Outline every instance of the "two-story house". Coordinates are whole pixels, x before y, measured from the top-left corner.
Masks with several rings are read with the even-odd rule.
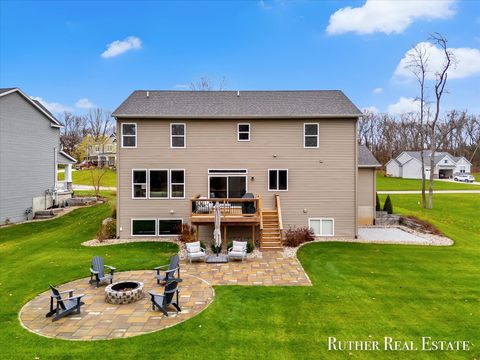
[[[148,91],[135,91],[114,111],[120,143],[118,148],[117,235],[122,238],[145,236],[172,236],[178,233],[182,223],[190,223],[196,227],[200,239],[211,239],[213,230],[213,207],[217,202],[221,205],[223,237],[229,240],[237,238],[258,239],[262,249],[281,247],[281,231],[291,226],[312,228],[317,236],[356,238],[359,219],[359,206],[362,213],[362,223],[373,223],[375,191],[374,173],[378,163],[374,158],[362,155],[363,164],[359,163],[359,147],[357,143],[357,120],[363,113],[340,91]],[[366,194],[360,204],[359,195],[363,190]],[[365,189],[359,188],[359,184],[365,184]],[[359,177],[359,164],[363,168]]]
[[[60,133],[61,123],[40,103],[32,99],[17,88],[1,88],[0,93],[0,224],[20,222],[35,215],[37,211],[60,205],[67,199],[71,197],[72,167],[76,160],[61,150]],[[65,181],[57,181],[58,165],[65,165]]]
[[[96,140],[93,136],[87,134],[86,143],[86,156],[84,160],[86,160],[96,166],[103,167],[116,167],[117,142],[115,133]]]

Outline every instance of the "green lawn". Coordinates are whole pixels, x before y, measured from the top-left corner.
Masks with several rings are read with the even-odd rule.
[[[80,243],[93,237],[101,220],[110,214],[111,209],[107,204],[78,210],[55,220],[0,229],[0,252],[2,268],[0,275],[0,321],[0,343],[9,345],[1,347],[4,359],[133,359],[146,358],[203,359],[230,358],[315,359],[333,358],[372,359],[475,359],[480,357],[480,223],[479,196],[473,194],[449,195],[435,195],[435,210],[420,210],[417,195],[392,195],[393,203],[398,212],[417,215],[433,223],[456,242],[453,247],[434,247],[333,243],[310,244],[300,249],[299,256],[313,283],[314,287],[264,287],[216,286],[216,299],[204,312],[188,321],[160,332],[122,340],[84,342],[47,339],[30,333],[19,325],[17,314],[22,305],[47,288],[49,283],[61,283],[87,276],[90,258],[95,254],[101,255],[120,269],[148,269],[165,262],[175,250],[175,246],[159,243],[138,243],[98,248],[83,248]],[[431,336],[436,339],[472,341],[474,349],[469,352],[357,352],[328,352],[326,343],[330,335],[342,340],[375,339],[382,340],[385,335],[401,340],[417,340],[422,336]]]
[[[376,183],[377,191],[400,190],[421,190],[421,179],[408,179],[388,177],[384,176],[384,172],[380,171],[377,172]],[[462,183],[439,181],[434,181],[434,190],[480,190],[480,186],[476,185]],[[426,181],[426,189],[428,190],[430,182]],[[480,179],[477,176],[476,179]]]
[[[87,170],[72,171],[72,180],[74,185],[86,185],[93,186],[90,172]],[[101,180],[101,186],[110,187],[116,187],[117,182],[116,177],[116,171],[108,169],[106,173]],[[65,173],[61,172],[58,175],[58,180],[64,180]]]

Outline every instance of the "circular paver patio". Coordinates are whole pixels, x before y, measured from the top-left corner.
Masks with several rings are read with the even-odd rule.
[[[74,295],[85,294],[82,300],[85,304],[81,309],[81,314],[72,314],[54,322],[44,315],[49,311],[50,299],[50,291],[45,291],[23,306],[20,312],[19,317],[22,324],[28,330],[43,336],[71,340],[93,340],[123,338],[153,332],[173,326],[194,316],[203,310],[214,300],[214,289],[205,281],[192,275],[182,275],[183,282],[180,283],[180,306],[183,310],[177,314],[173,306],[167,318],[161,312],[152,310],[150,299],[148,291],[153,290],[159,293],[163,293],[163,288],[156,284],[153,271],[129,271],[115,274],[114,281],[136,280],[144,283],[145,298],[131,304],[113,305],[105,302],[105,284],[97,288],[88,282],[89,278],[79,279],[60,286],[60,291],[71,289],[75,290]]]

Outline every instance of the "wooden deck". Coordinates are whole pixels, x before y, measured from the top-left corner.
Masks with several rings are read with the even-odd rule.
[[[191,200],[191,207],[190,222],[193,224],[205,224],[214,223],[215,218],[214,213],[214,206],[218,203],[220,207],[221,215],[221,223],[227,223],[231,225],[236,224],[244,224],[255,225],[260,224],[261,204],[260,198],[253,198],[249,199],[239,198],[214,198],[202,199],[196,198]]]

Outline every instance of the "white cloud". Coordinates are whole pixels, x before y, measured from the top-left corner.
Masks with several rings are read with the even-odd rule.
[[[446,19],[456,14],[452,6],[455,0],[434,1],[428,0],[405,1],[391,0],[376,1],[372,0],[367,0],[363,6],[354,8],[350,7],[341,8],[331,15],[326,31],[332,35],[353,32],[359,34],[369,34],[377,32],[382,32],[388,34],[403,32],[411,23],[417,20]]]
[[[400,97],[399,101],[396,103],[392,104],[388,106],[388,113],[399,115],[406,113],[415,112],[419,111],[420,107],[420,103],[416,100],[414,98],[410,98]]]
[[[101,55],[102,58],[109,58],[114,57],[131,50],[136,50],[141,49],[142,44],[141,40],[137,37],[133,36],[129,36],[123,40],[117,40],[107,45],[107,49]]]
[[[266,1],[262,0],[260,0],[259,3],[262,9],[267,10],[271,10],[273,7],[269,5],[267,5]]]
[[[447,48],[453,53],[455,60],[455,64],[448,70],[448,79],[456,79],[463,78],[480,74],[480,50],[473,48]],[[435,77],[435,73],[441,68],[444,60],[443,50],[428,42],[421,42],[415,46],[425,49],[425,52],[428,59],[428,79],[432,79]],[[415,52],[413,48],[406,52],[404,57],[400,61],[395,71],[394,75],[407,78],[415,78],[407,66],[410,58],[409,56]]]
[[[176,89],[181,90],[189,90],[191,89],[191,85],[187,84],[177,84],[173,87]]]
[[[376,88],[372,90],[374,91],[371,91],[375,94],[378,94],[383,92],[383,88],[379,87]]]
[[[371,107],[365,107],[361,109],[363,113],[369,112],[372,113],[378,113],[380,112],[378,108],[374,106],[369,106]]]
[[[43,106],[47,108],[50,112],[55,113],[61,113],[65,111],[70,111],[74,110],[70,107],[56,102],[49,102],[40,97],[31,97],[31,99],[39,101]]]
[[[89,109],[95,107],[95,104],[86,98],[81,98],[75,103],[75,107],[82,109]]]

